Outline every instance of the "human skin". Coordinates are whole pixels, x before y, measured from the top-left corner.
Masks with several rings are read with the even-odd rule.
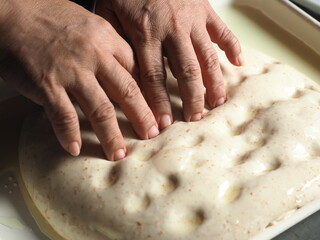
[[[208,103],[212,108],[225,102],[225,92],[219,62],[210,41],[215,41],[226,53],[231,62],[237,65],[242,65],[240,45],[237,40],[216,15],[205,0],[195,0],[157,1],[169,3],[170,8],[166,8],[154,1],[116,1],[98,0],[97,10],[104,19],[71,2],[64,0],[0,0],[0,75],[19,92],[44,108],[50,120],[57,138],[64,149],[73,155],[78,155],[81,148],[81,141],[78,117],[71,99],[76,101],[89,120],[101,144],[108,160],[119,160],[126,156],[126,147],[118,125],[112,100],[118,103],[129,120],[140,139],[149,139],[158,135],[160,130],[172,124],[172,116],[169,99],[165,86],[165,72],[163,64],[163,55],[167,56],[171,69],[178,80],[184,107],[184,114],[186,121],[196,121],[201,119],[204,105],[204,97],[203,86],[205,86]],[[136,81],[139,81],[145,95],[144,97]],[[131,45],[136,53],[137,63]]]
[[[167,57],[171,70],[177,79],[183,104],[184,117],[187,122],[201,119],[205,101],[204,87],[206,91],[206,99],[211,109],[225,103],[226,94],[218,57],[211,42],[217,43],[220,48],[224,50],[230,62],[238,66],[243,64],[240,45],[238,40],[214,11],[207,0],[97,0],[96,13],[104,17],[114,24],[128,40],[134,49],[139,64],[141,85],[148,103],[157,119],[160,128],[164,128],[171,124],[172,118],[170,103],[165,84],[166,76],[163,57]]]
[[[125,144],[117,122],[114,108],[111,99],[118,103],[132,124],[135,131],[143,139],[153,138],[159,133],[157,123],[140,90],[133,76],[137,70],[132,50],[128,44],[114,29],[106,20],[69,1],[59,0],[0,0],[1,13],[0,18],[0,75],[10,84],[16,88],[19,92],[44,108],[52,124],[55,133],[62,147],[73,155],[78,155],[81,147],[81,141],[78,117],[70,98],[75,99],[89,120],[101,144],[108,160],[122,159],[126,153]]]

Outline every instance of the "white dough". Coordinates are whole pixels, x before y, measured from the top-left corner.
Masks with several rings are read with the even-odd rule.
[[[129,153],[125,160],[118,162],[111,162],[104,159],[97,139],[83,117],[81,121],[83,142],[81,157],[71,157],[61,149],[43,113],[35,114],[27,121],[21,138],[20,151],[21,173],[27,189],[35,205],[57,233],[67,240],[199,240],[244,240],[256,235],[276,220],[320,196],[320,90],[316,84],[292,68],[254,51],[245,49],[246,66],[241,68],[233,67],[219,51],[219,55],[228,91],[228,102],[212,111],[207,110],[204,119],[198,122],[188,123],[178,120],[181,114],[181,103],[177,94],[178,90],[173,78],[169,75],[169,85],[176,122],[154,139],[144,141],[137,139],[123,115],[118,111],[121,127],[125,133],[127,146]]]

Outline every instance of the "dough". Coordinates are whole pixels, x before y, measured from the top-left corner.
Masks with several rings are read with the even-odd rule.
[[[224,55],[219,51],[219,55],[228,91],[228,100],[226,104],[207,112],[202,121],[189,123],[178,120],[181,115],[181,103],[178,96],[178,90],[173,77],[169,75],[169,86],[176,119],[175,123],[154,139],[143,141],[137,139],[124,116],[118,111],[119,122],[125,134],[129,155],[125,160],[118,162],[105,161],[99,143],[85,119],[81,118],[83,145],[81,156],[75,158],[70,156],[61,149],[46,118],[43,113],[34,113],[26,123],[21,137],[20,152],[21,174],[32,200],[43,216],[57,233],[67,240],[177,240],[248,239],[295,210],[320,197],[320,90],[316,84],[292,68],[254,51],[245,49],[246,67],[238,68],[230,65]]]

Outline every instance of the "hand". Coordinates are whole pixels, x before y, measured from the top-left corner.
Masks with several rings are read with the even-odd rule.
[[[55,133],[62,147],[73,155],[78,155],[81,147],[81,141],[78,117],[70,97],[75,99],[90,122],[99,140],[108,159],[115,160],[123,158],[126,153],[125,143],[119,129],[113,105],[109,99],[112,99],[118,103],[140,137],[144,139],[155,137],[159,133],[157,123],[136,82],[132,76],[136,70],[132,49],[118,34],[110,24],[102,18],[69,1],[51,0],[12,0],[6,1],[7,13],[0,16],[0,75],[21,93],[35,102],[43,106],[52,124]]]
[[[172,121],[171,107],[165,85],[166,75],[162,56],[167,56],[171,70],[178,81],[181,97],[183,101],[184,116],[186,121],[195,121],[201,119],[204,106],[204,86],[206,90],[206,95],[209,106],[213,108],[224,103],[226,98],[224,83],[217,55],[212,44],[214,41],[225,52],[230,62],[238,66],[243,64],[240,45],[237,39],[221,20],[211,7],[207,0],[98,0],[96,12],[104,17],[111,18],[115,25],[121,25],[136,53],[140,69],[140,78],[146,98],[158,122],[160,129],[168,126]]]

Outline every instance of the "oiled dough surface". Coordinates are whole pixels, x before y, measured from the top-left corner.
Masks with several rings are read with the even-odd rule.
[[[33,115],[26,124],[22,136],[20,150],[21,172],[27,188],[35,205],[56,231],[67,240],[178,240],[247,239],[262,231],[267,226],[285,216],[287,212],[300,207],[320,196],[320,98],[319,87],[300,73],[289,67],[261,54],[245,49],[246,66],[241,68],[232,67],[223,55],[219,52],[228,91],[228,103],[208,112],[202,121],[189,123],[178,120],[181,114],[181,104],[177,94],[177,89],[174,79],[169,75],[169,86],[176,122],[154,139],[145,141],[137,139],[123,115],[119,112],[120,125],[125,133],[129,154],[125,160],[116,163],[104,160],[98,141],[85,120],[81,120],[83,147],[81,157],[71,157],[60,148],[47,120],[42,113]]]

